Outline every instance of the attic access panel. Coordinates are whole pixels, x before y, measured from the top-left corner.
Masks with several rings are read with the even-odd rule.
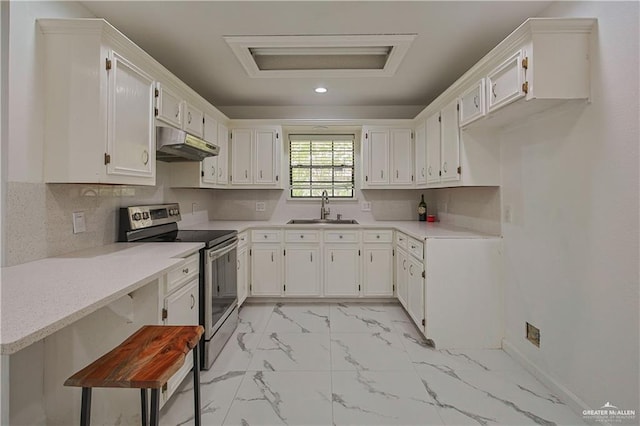
[[[317,35],[285,36],[229,36],[223,37],[251,78],[268,77],[288,78],[305,77],[378,77],[394,75],[415,37],[415,34],[392,34],[388,35],[333,35],[329,36]]]

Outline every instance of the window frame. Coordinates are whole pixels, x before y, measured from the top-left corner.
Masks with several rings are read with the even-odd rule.
[[[329,187],[325,188],[330,192],[329,198],[333,200],[342,201],[357,201],[356,182],[357,159],[356,154],[357,149],[356,142],[356,135],[352,133],[325,133],[312,134],[306,133],[292,133],[288,135],[287,155],[288,171],[288,192],[287,199],[293,201],[315,201],[320,200],[321,195],[297,196],[293,195],[294,186],[293,183],[293,171],[295,167],[292,164],[292,143],[309,141],[310,142],[317,141],[332,142],[347,141],[351,143],[352,166],[346,166],[351,168],[351,175],[350,188],[348,188],[334,185],[341,182],[335,182],[335,176],[332,172],[332,179]],[[339,189],[351,189],[351,196],[333,196],[334,191]],[[344,166],[339,166],[333,165],[323,167],[330,168],[334,171],[337,169],[342,169]],[[298,168],[306,168],[311,172],[313,165],[303,166]],[[313,190],[314,186],[310,183],[309,189]],[[330,152],[335,153],[333,145]],[[316,187],[315,189],[321,189]]]

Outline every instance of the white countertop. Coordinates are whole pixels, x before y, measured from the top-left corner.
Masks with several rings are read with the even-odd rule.
[[[464,228],[445,225],[438,222],[433,223],[414,221],[377,221],[369,222],[365,221],[355,224],[287,224],[288,220],[273,221],[212,221],[186,226],[180,229],[203,230],[221,230],[225,229],[234,230],[241,232],[251,228],[271,228],[275,227],[280,228],[284,227],[289,228],[305,228],[328,229],[336,228],[340,229],[359,228],[357,229],[376,228],[392,228],[400,231],[420,240],[431,238],[499,238],[499,236],[487,234]]]
[[[59,330],[85,316],[154,280],[172,268],[184,262],[182,258],[196,252],[205,245],[201,243],[117,243],[1,269],[0,294],[0,354],[11,354]]]

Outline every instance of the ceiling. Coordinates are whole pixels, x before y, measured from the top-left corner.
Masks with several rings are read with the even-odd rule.
[[[388,110],[390,116],[373,118],[411,118],[459,77],[527,18],[539,15],[551,2],[529,1],[466,2],[462,1],[324,1],[88,1],[82,3],[95,15],[107,20],[230,118],[290,118],[276,115],[303,108],[311,119],[314,111],[353,110],[357,108],[377,108],[379,116]],[[394,76],[372,77],[335,77],[323,76],[291,78],[251,78],[225,41],[223,36],[286,35],[334,35],[339,34],[417,34]],[[313,89],[318,86],[328,87],[327,94],[317,95]]]

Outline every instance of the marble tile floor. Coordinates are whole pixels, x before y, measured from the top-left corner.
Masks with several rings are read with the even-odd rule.
[[[458,351],[436,350],[426,345],[400,305],[379,303],[301,304],[256,304],[244,305],[240,312],[240,325],[210,370],[201,373],[202,425],[293,425],[495,425],[577,425],[585,422],[502,350],[474,350]],[[193,425],[192,381],[188,378],[162,411],[160,421],[162,425]]]

